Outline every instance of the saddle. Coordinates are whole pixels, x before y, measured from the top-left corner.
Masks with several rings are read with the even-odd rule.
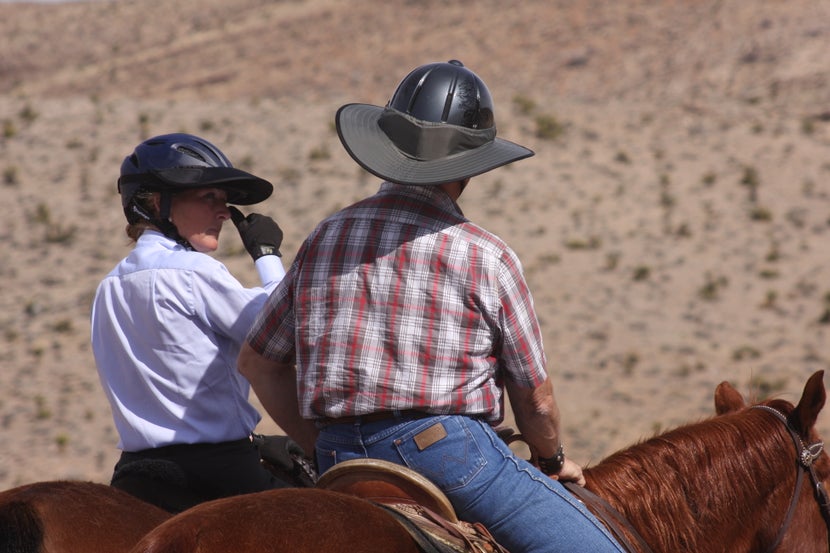
[[[509,553],[499,545],[481,524],[462,521],[458,519],[450,502],[440,489],[418,473],[404,466],[377,459],[356,459],[339,463],[324,473],[317,482],[317,487],[356,496],[371,501],[388,512],[404,526],[425,553]]]

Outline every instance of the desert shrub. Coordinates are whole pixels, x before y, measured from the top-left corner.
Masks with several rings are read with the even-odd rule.
[[[254,168],[254,158],[250,155],[246,155],[239,160],[236,166],[241,169],[249,172],[253,172]]]
[[[774,309],[777,305],[778,295],[777,291],[773,290],[767,290],[764,300],[761,304],[760,307],[764,309]]]
[[[749,199],[753,202],[757,200],[757,191],[760,185],[760,178],[757,170],[753,167],[749,166],[745,166],[743,172],[740,184],[749,190]]]
[[[751,387],[757,391],[756,395],[759,401],[763,400],[771,396],[779,393],[786,389],[787,383],[787,378],[780,378],[776,380],[770,380],[760,375],[752,378]]]
[[[570,239],[565,242],[565,247],[574,250],[595,250],[600,248],[602,243],[601,239],[596,236],[591,236],[586,238],[574,238]]]
[[[750,209],[749,215],[751,220],[756,221],[763,222],[767,222],[773,219],[772,211],[764,206],[756,205]]]
[[[710,171],[705,173],[701,178],[702,184],[709,186],[713,185],[717,181],[717,176],[714,172]]]
[[[47,243],[60,244],[67,244],[72,242],[75,237],[77,231],[77,227],[73,225],[63,225],[55,223],[47,226],[45,240]]]
[[[521,94],[517,94],[513,99],[514,105],[520,114],[526,115],[530,115],[534,111],[536,107],[536,103],[530,98]]]
[[[721,276],[716,277],[710,274],[707,274],[704,283],[698,291],[698,296],[705,301],[716,301],[720,296],[720,291],[728,285],[728,278]]]
[[[635,268],[633,274],[633,281],[642,281],[646,280],[650,277],[651,271],[650,267],[642,265]]]
[[[31,107],[32,106],[28,104],[23,107],[19,113],[20,118],[24,121],[28,123],[32,122],[37,118],[39,114]]]
[[[46,399],[42,396],[39,395],[34,397],[35,403],[35,417],[39,420],[45,420],[51,418],[52,413],[46,404]]]
[[[52,331],[59,333],[68,333],[72,332],[74,328],[71,319],[63,319],[55,322],[52,326]]]
[[[554,140],[560,137],[564,132],[564,127],[555,116],[547,114],[543,114],[536,117],[535,121],[536,125],[536,130],[535,134],[539,138],[547,140]]]
[[[17,166],[9,166],[4,170],[3,175],[3,180],[4,184],[11,186],[19,184],[19,171]]]
[[[309,159],[312,161],[318,161],[330,159],[331,155],[330,151],[326,145],[323,145],[313,148],[309,154]]]
[[[35,212],[32,217],[32,221],[36,223],[44,224],[48,224],[51,220],[51,211],[47,204],[40,202],[36,207]]]
[[[745,345],[738,348],[733,351],[732,356],[733,360],[737,361],[749,359],[756,359],[761,356],[761,352],[757,348],[747,345]]]
[[[3,134],[4,138],[8,139],[14,137],[18,132],[16,127],[12,121],[8,120],[4,120],[3,125]]]

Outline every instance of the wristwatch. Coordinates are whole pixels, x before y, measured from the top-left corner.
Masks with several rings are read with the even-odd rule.
[[[537,463],[540,470],[547,475],[554,475],[559,473],[563,468],[565,460],[564,449],[562,444],[560,444],[556,454],[554,456],[546,458],[544,457],[537,457]]]

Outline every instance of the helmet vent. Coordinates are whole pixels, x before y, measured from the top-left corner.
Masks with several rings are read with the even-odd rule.
[[[176,148],[177,151],[184,154],[189,155],[205,163],[208,163],[208,160],[199,152],[186,146],[182,145],[177,145]]]

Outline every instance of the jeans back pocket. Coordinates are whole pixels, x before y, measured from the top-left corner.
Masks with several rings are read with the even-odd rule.
[[[406,465],[420,473],[446,492],[465,486],[481,471],[487,463],[476,435],[481,433],[475,422],[463,416],[443,416],[429,419],[395,438],[394,444]],[[487,439],[482,434],[478,439]]]

